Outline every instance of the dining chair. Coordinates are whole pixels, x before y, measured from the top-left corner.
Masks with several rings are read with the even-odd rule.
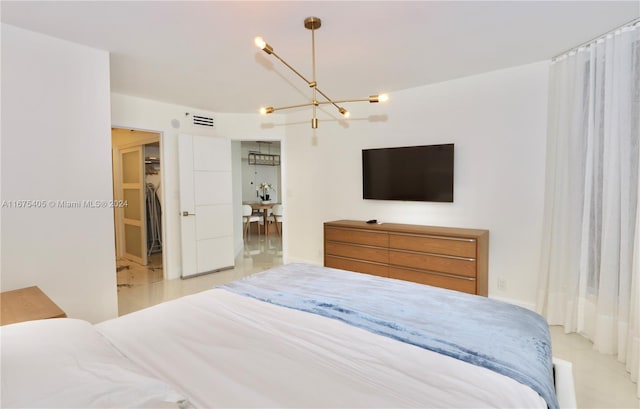
[[[268,222],[273,222],[275,225],[279,235],[282,235],[282,227],[281,225],[283,221],[283,206],[280,204],[275,204],[271,210],[271,214],[267,217]]]
[[[254,214],[251,205],[243,205],[243,212],[244,234],[245,237],[249,237],[250,230],[249,229],[251,223],[257,223],[257,228],[258,234],[260,237],[260,226],[261,216],[258,214]]]

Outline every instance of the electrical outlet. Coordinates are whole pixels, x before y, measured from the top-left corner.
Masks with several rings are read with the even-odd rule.
[[[497,282],[497,286],[499,290],[504,291],[506,291],[506,285],[507,287],[506,279],[502,278],[504,277],[499,277]]]

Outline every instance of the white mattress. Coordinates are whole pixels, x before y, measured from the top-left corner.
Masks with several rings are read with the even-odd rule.
[[[112,342],[117,349],[148,372],[172,385],[198,407],[363,407],[445,407],[468,408],[490,407],[547,408],[544,400],[530,388],[493,371],[356,328],[335,320],[266,303],[218,289],[214,289],[162,304],[96,325],[96,329]]]

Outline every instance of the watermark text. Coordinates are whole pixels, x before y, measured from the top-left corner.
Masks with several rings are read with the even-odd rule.
[[[1,200],[1,208],[26,209],[31,209],[58,208],[63,209],[112,208],[124,208],[128,207],[128,201],[124,200],[40,200],[36,200],[27,199],[23,200]]]

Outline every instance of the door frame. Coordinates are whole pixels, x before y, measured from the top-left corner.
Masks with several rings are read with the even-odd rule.
[[[161,131],[142,129],[112,125],[111,129],[121,129],[156,134],[141,137],[134,142],[124,144],[117,146],[112,145],[112,152],[113,170],[112,174],[113,188],[113,195],[114,199],[118,200],[118,193],[121,189],[120,182],[121,178],[119,173],[120,169],[120,150],[153,143],[159,143],[160,151],[162,157],[163,151],[164,133]],[[114,211],[114,231],[116,254],[117,259],[124,257],[123,223],[123,209],[116,209]],[[166,213],[163,208],[161,216],[162,234],[162,253],[163,273],[165,280],[167,276],[166,245]],[[166,186],[166,172],[163,171],[163,163],[161,159],[160,169],[161,167],[160,177],[162,186]],[[160,193],[162,203],[166,203],[165,196],[166,189],[162,188]]]

